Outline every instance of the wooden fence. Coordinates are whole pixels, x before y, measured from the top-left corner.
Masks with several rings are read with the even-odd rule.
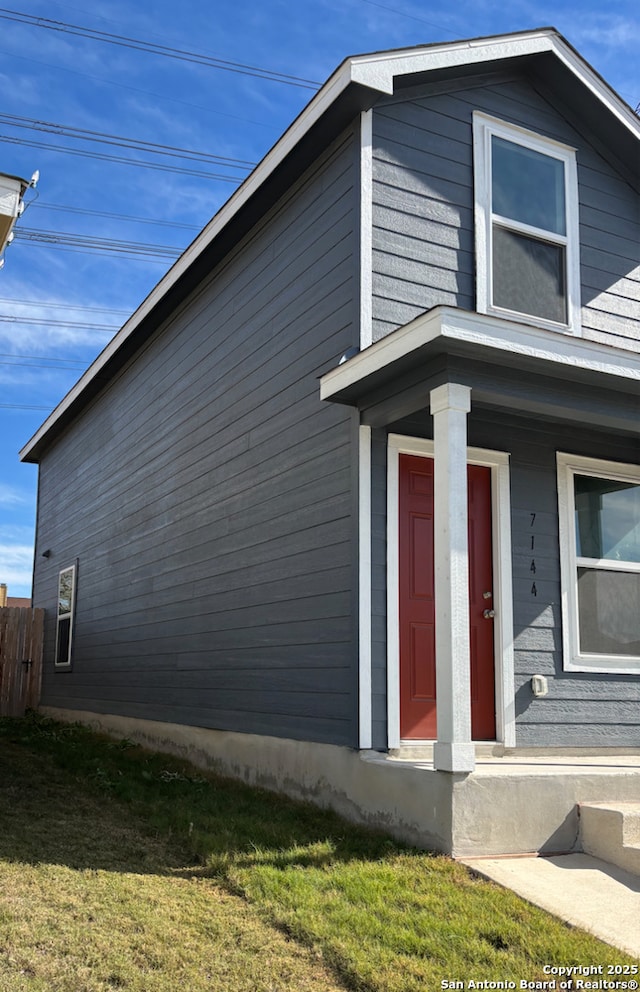
[[[39,703],[41,687],[43,642],[44,609],[12,608],[0,608],[0,716],[23,716],[27,708],[36,708]]]

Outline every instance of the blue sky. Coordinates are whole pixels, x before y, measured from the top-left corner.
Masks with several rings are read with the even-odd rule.
[[[234,190],[247,167],[166,157],[41,131],[24,119],[257,163],[313,95],[314,89],[222,70],[0,17],[0,171],[29,178],[37,168],[41,174],[36,200],[33,191],[0,274],[0,579],[14,596],[30,595],[37,480],[37,468],[19,463],[17,453],[108,340],[168,269],[171,258],[138,257],[95,248],[111,240],[183,250]],[[178,4],[160,0],[136,4],[122,0],[100,0],[85,7],[55,0],[14,0],[15,6],[1,9],[175,48],[322,83],[346,55],[554,25],[632,107],[640,102],[638,59],[640,20],[636,2],[547,2],[470,0],[310,0],[294,3],[289,0],[183,0]],[[91,244],[44,244],[27,238],[33,230],[41,240],[63,234],[92,238]],[[210,174],[197,176],[131,164],[135,159]],[[126,158],[128,162],[116,162],[65,152],[61,148]]]

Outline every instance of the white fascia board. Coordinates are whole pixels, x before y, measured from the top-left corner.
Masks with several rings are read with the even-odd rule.
[[[439,339],[494,349],[529,358],[582,369],[640,382],[640,354],[559,333],[494,317],[447,307],[437,307],[397,330],[323,376],[320,381],[320,397],[327,401],[344,389],[357,384],[390,364]]]
[[[543,29],[536,31],[427,46],[421,50],[415,48],[355,57],[350,60],[352,81],[388,94],[393,94],[396,77],[475,64],[487,64],[499,60],[551,52],[605,105],[618,120],[638,138],[640,138],[640,121],[630,108],[578,53],[574,51],[554,29]]]
[[[519,35],[500,36],[465,41],[430,45],[422,49],[414,48],[355,57],[351,59],[353,81],[389,94],[394,93],[394,81],[396,77],[447,68],[482,63],[552,50],[555,33],[546,29]]]

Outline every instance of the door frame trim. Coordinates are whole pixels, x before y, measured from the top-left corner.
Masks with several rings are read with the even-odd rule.
[[[467,463],[491,468],[492,530],[492,560],[494,580],[494,602],[497,614],[494,630],[495,680],[496,692],[496,741],[507,747],[515,747],[515,702],[513,632],[510,477],[509,453],[469,447],[467,451]],[[389,433],[387,466],[387,745],[389,749],[401,748],[404,742],[400,739],[400,681],[398,585],[399,581],[398,516],[399,512],[399,457],[401,453],[434,458],[434,444],[432,440]],[[413,740],[405,744],[413,746],[421,742]]]

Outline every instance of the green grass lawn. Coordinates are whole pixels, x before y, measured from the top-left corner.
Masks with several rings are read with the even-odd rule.
[[[96,736],[85,729],[30,717],[0,721],[0,992],[174,992],[255,992],[356,990],[360,992],[436,992],[444,981],[544,981],[543,965],[632,963],[623,953],[563,924],[504,890],[480,880],[449,859],[408,848],[384,836],[349,825],[335,815],[224,779],[207,776],[180,761]]]

